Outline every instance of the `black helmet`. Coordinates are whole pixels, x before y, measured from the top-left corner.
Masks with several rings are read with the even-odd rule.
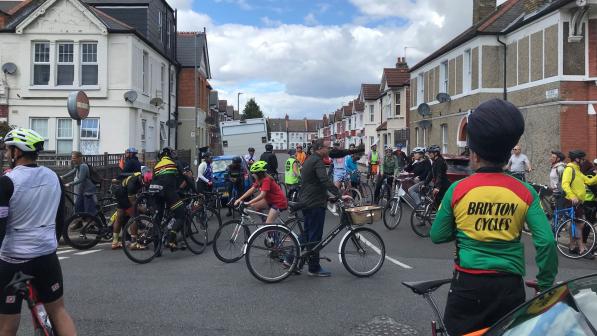
[[[562,152],[558,151],[554,151],[556,150],[552,151],[551,150],[551,154],[555,155],[558,159],[559,161],[563,161],[565,160],[565,156]]]
[[[251,147],[249,147],[248,150],[248,152],[255,152],[255,148]]]
[[[426,152],[431,153],[440,153],[441,151],[440,147],[437,145],[430,145],[426,150]]]
[[[172,152],[175,150],[171,147],[164,147],[160,153],[160,157],[168,156],[168,157],[172,156]]]
[[[203,160],[210,158],[211,156],[212,155],[208,152],[206,152],[202,154],[202,159],[205,159]]]
[[[242,160],[240,157],[237,156],[233,158],[232,161],[233,164],[241,164]]]
[[[586,153],[582,150],[577,150],[579,149],[570,151],[568,157],[569,155],[570,160],[574,161],[576,159],[582,158],[586,157]]]
[[[265,150],[268,151],[272,151],[273,149],[273,145],[271,144],[266,144],[265,146]]]

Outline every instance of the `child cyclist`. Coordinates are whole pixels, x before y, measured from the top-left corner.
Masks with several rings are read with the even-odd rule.
[[[250,171],[253,175],[255,182],[250,189],[246,192],[238,199],[234,203],[236,207],[245,199],[249,197],[257,190],[261,191],[257,196],[246,204],[259,212],[269,208],[269,212],[267,213],[266,224],[270,224],[274,222],[282,211],[287,209],[288,203],[285,195],[280,187],[271,176],[266,173],[267,169],[267,162],[260,160],[251,165]]]

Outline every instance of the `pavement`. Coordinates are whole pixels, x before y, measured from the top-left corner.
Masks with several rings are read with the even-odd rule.
[[[247,269],[244,259],[232,264],[225,264],[216,259],[210,247],[201,255],[196,256],[187,251],[169,252],[145,265],[138,265],[128,260],[122,251],[111,251],[109,243],[103,243],[92,249],[83,252],[62,245],[58,250],[65,281],[65,299],[67,307],[74,319],[80,335],[207,335],[240,336],[277,335],[333,335],[362,336],[385,335],[428,335],[432,312],[426,302],[401,284],[402,281],[427,280],[449,278],[452,272],[455,247],[453,243],[437,245],[414,234],[409,223],[410,214],[405,213],[402,222],[396,230],[388,231],[380,221],[370,226],[383,236],[387,255],[384,265],[378,273],[369,278],[356,278],[345,270],[337,256],[341,236],[331,242],[322,254],[332,259],[331,264],[322,260],[322,265],[333,273],[331,278],[313,278],[305,274],[292,276],[278,284],[265,284],[254,278]],[[597,272],[597,261],[560,259],[560,268],[557,281]],[[534,262],[534,250],[529,235],[522,237],[526,248],[527,279],[534,278],[537,271]],[[20,335],[31,335],[30,320],[24,308]],[[338,218],[328,213],[324,231],[328,233],[338,222]],[[434,295],[443,309],[448,287],[444,286]]]

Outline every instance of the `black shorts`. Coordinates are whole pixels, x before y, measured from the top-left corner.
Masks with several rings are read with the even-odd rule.
[[[14,295],[8,295],[4,288],[12,279],[15,273],[20,271],[27,275],[35,277],[31,282],[37,292],[37,298],[40,303],[50,303],[60,299],[63,295],[63,280],[61,268],[57,255],[54,253],[36,258],[24,263],[14,264],[0,260],[0,314],[8,314],[13,315],[21,313],[22,300],[17,300]]]

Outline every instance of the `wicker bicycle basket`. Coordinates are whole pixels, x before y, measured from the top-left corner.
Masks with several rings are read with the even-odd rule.
[[[369,205],[370,206],[363,206],[346,209],[346,211],[349,215],[351,219],[353,225],[373,224],[373,222],[381,220],[382,214],[382,207]]]

